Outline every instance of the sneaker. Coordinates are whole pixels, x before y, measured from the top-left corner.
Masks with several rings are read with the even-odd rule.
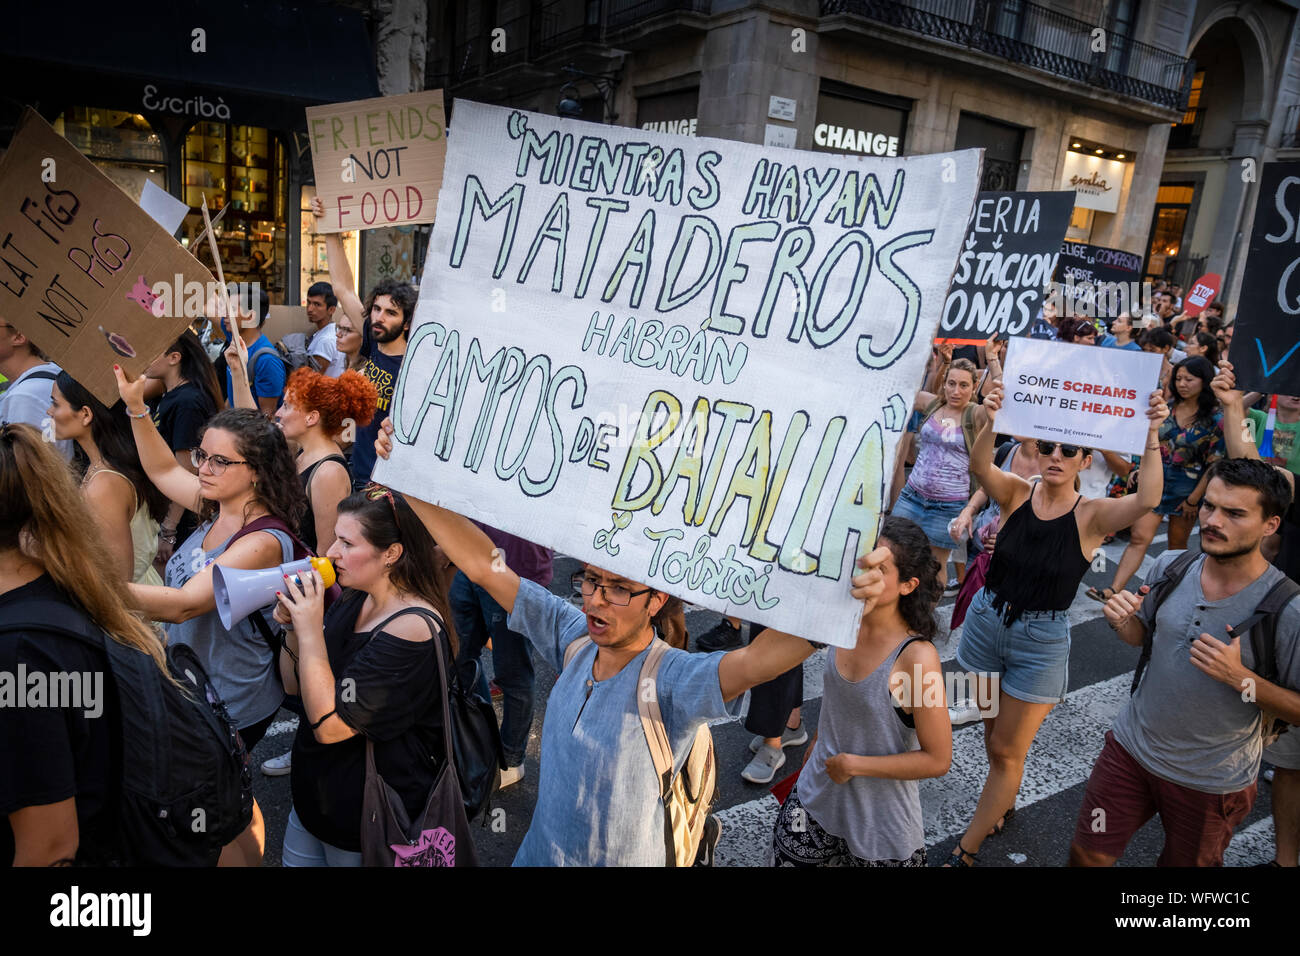
[[[981,712],[976,701],[970,698],[963,698],[948,709],[951,725],[957,726],[981,719]]]
[[[1261,775],[1264,780],[1270,783],[1274,782],[1274,768],[1271,766],[1264,768]]]
[[[699,636],[695,641],[696,649],[703,652],[712,652],[722,650],[728,650],[741,647],[743,643],[740,628],[734,628],[724,619],[707,632]]]
[[[500,772],[500,776],[499,789],[504,789],[523,779],[525,775],[524,765],[522,764],[507,769]]]
[[[261,765],[261,770],[264,775],[273,777],[286,775],[291,772],[291,750],[276,757],[265,760]]]
[[[785,755],[781,749],[763,744],[750,762],[741,773],[742,778],[749,782],[757,784],[766,784],[772,781],[776,772],[786,761]]]
[[[809,739],[802,721],[797,728],[784,728],[781,738],[781,748],[803,745]],[[757,753],[766,738],[755,734],[748,747],[751,753]]]
[[[961,585],[957,578],[954,577],[949,579],[945,588],[944,593],[945,596],[954,595],[959,592]]]

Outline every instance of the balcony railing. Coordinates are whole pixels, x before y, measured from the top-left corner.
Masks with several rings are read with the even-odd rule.
[[[1185,105],[1192,64],[1187,58],[1119,35],[1106,34],[1107,50],[1093,51],[1095,25],[1030,2],[988,0],[820,0],[821,16],[844,14],[859,16],[888,26],[973,49],[1056,76],[1147,101],[1174,110]]]
[[[693,13],[706,15],[710,12],[711,0],[609,0],[607,7],[607,27],[611,31],[633,26],[658,15],[676,13]]]

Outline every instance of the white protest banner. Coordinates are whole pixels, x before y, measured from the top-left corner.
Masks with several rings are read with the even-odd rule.
[[[1150,423],[1146,416],[1150,393],[1157,388],[1162,356],[1154,353],[1015,337],[1009,341],[1004,368],[1004,400],[995,422],[998,433],[1081,445],[1126,454],[1142,455]]]
[[[324,219],[318,221],[317,232],[327,233],[433,222],[447,144],[443,95],[441,89],[306,108],[317,194],[325,209]]]
[[[976,194],[981,161],[979,151],[893,159],[765,149],[755,144],[674,136],[461,102],[457,106],[442,191],[406,356],[392,402],[396,448],[372,473],[378,481],[696,603],[822,641],[851,646],[861,607],[849,594],[855,559],[873,546],[897,442],[908,420]]]

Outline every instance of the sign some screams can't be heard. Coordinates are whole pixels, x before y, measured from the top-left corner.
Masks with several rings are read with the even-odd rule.
[[[112,368],[117,363],[135,377],[187,327],[186,302],[203,303],[203,291],[215,284],[210,272],[35,111],[25,110],[10,146],[0,163],[0,316],[24,333],[51,359],[109,407],[119,399]],[[190,289],[200,289],[200,295],[187,297]]]
[[[763,148],[759,145],[592,124],[461,101],[408,348],[391,406],[396,446],[391,460],[377,463],[374,479],[706,607],[823,641],[852,644],[861,607],[849,593],[856,558],[873,547],[894,453],[908,418],[978,187],[979,151],[891,159]]]

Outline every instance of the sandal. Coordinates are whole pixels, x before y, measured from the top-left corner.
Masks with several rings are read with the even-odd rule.
[[[972,866],[974,862],[978,860],[978,855],[965,850],[959,840],[955,848],[948,859],[943,866],[953,868],[968,868]],[[965,857],[969,857],[971,862],[967,862]]]
[[[1016,811],[1014,807],[1011,807],[994,826],[990,831],[986,839],[999,836],[1003,833],[1012,821]]]
[[[1109,601],[1116,593],[1114,589],[1109,586],[1099,590],[1094,586],[1089,588],[1085,593],[1086,596],[1103,604]]]

